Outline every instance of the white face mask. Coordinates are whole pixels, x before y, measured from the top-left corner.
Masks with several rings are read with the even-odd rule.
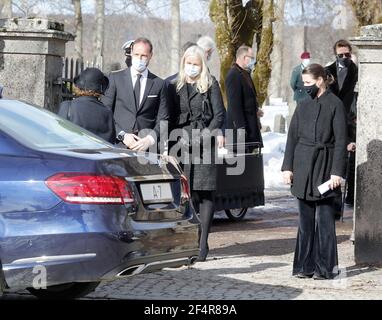
[[[142,60],[138,58],[133,56],[132,59],[132,67],[138,72],[143,72],[147,67],[147,60]]]
[[[302,64],[305,68],[306,67],[310,64],[310,59],[304,59],[302,60]]]
[[[190,64],[185,64],[184,70],[187,76],[191,77],[189,78],[194,78],[198,76],[200,74],[201,70],[202,69],[198,66]]]

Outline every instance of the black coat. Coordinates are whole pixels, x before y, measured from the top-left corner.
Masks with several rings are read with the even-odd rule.
[[[213,116],[207,127],[211,132],[216,129],[220,129],[224,123],[225,117],[225,110],[219,85],[215,78],[212,85],[206,94],[201,94],[193,88],[192,94],[189,95],[187,85],[183,86],[179,92],[176,92],[176,82],[171,82],[168,87],[168,100],[170,103],[169,109],[173,119],[175,119],[172,128],[184,129],[191,139],[191,144],[197,145],[201,142],[201,137],[192,133],[192,129],[203,129],[203,125],[201,120],[203,111],[202,111],[203,99],[208,99],[212,108]],[[214,162],[215,152],[215,147],[205,152],[211,154],[212,164],[203,164],[203,150],[200,154],[200,157],[195,155],[191,155],[192,161],[192,166],[182,164],[185,172],[190,182],[191,190],[208,190],[212,191],[216,189],[216,166]],[[210,136],[204,136],[202,139],[206,138],[210,140]],[[198,160],[202,164],[193,164]],[[183,151],[186,146],[182,145]],[[215,140],[212,139],[212,146]]]
[[[331,91],[326,91],[320,98],[310,99],[305,99],[299,103],[293,115],[289,128],[286,148],[282,167],[282,171],[292,171],[293,175],[292,194],[298,198],[312,201],[334,196],[341,192],[340,188],[328,192],[321,196],[317,188],[321,184],[329,180],[331,175],[345,176],[347,136],[346,117],[345,110],[341,101]]]
[[[112,111],[104,105],[95,97],[82,96],[70,101],[65,101],[60,104],[58,115],[82,127],[107,141],[114,143],[116,138],[114,120]]]
[[[228,73],[225,82],[227,101],[227,115],[225,128],[235,130],[241,128],[245,129],[246,135],[246,142],[260,142],[262,147],[262,138],[260,130],[260,123],[257,114],[258,106],[255,87],[249,73],[241,68],[236,64],[234,64]]]
[[[330,89],[334,94],[340,98],[344,105],[347,114],[350,114],[351,106],[353,102],[355,94],[354,90],[358,79],[358,68],[352,61],[348,68],[347,74],[342,87],[340,91],[339,89],[337,71],[337,63],[335,62],[332,64],[325,68],[333,77],[335,81],[330,85]]]
[[[137,132],[144,129],[153,129],[156,133],[159,140],[160,128],[160,121],[168,121],[168,110],[166,100],[166,93],[164,80],[149,72],[144,95],[139,107],[135,106],[134,89],[132,83],[130,68],[126,69],[113,72],[109,75],[109,86],[102,100],[104,104],[113,110],[117,134],[122,130],[128,133]]]

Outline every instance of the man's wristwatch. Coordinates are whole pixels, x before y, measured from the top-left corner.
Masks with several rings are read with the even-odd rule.
[[[124,138],[124,137],[126,133],[125,131],[120,131],[117,136],[117,140],[123,142]]]

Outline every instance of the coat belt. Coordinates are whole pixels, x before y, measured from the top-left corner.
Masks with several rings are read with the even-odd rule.
[[[319,198],[320,194],[317,188],[313,184],[313,175],[316,162],[319,154],[322,149],[324,153],[324,158],[320,164],[319,170],[319,174],[318,178],[320,182],[319,184],[324,183],[325,175],[325,169],[328,164],[329,156],[329,149],[335,148],[333,143],[326,143],[314,142],[302,139],[298,142],[302,145],[314,148],[312,153],[309,172],[308,189],[308,194],[311,196],[315,196]]]

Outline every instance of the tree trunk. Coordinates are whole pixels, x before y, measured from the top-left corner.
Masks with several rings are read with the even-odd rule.
[[[0,0],[0,9],[1,17],[4,18],[12,18],[12,1],[10,0]]]
[[[356,18],[358,23],[358,27],[374,24],[382,23],[382,0],[347,0],[351,7]]]
[[[82,39],[83,33],[83,26],[82,15],[81,4],[81,0],[72,0],[72,4],[74,5],[75,25],[75,53],[77,58],[79,59],[83,59],[83,43]]]
[[[272,24],[274,19],[274,15],[273,0],[263,0],[262,15],[263,17],[262,21],[262,25],[261,40],[259,49],[257,55],[257,63],[253,77],[255,85],[257,92],[257,96],[259,105],[262,106],[265,101],[267,97],[268,91],[268,86],[270,78],[271,72],[271,63],[270,56],[272,51],[273,45],[273,39]]]
[[[212,0],[210,4],[210,16],[215,25],[215,35],[217,47],[219,54],[221,63],[220,74],[220,83],[224,99],[225,97],[225,87],[224,82],[227,73],[235,59],[236,50],[243,44],[250,46],[252,46],[254,34],[261,29],[261,15],[258,9],[260,0],[250,0],[244,8],[242,4],[242,0]]]
[[[171,0],[171,40],[172,38],[171,45],[171,73],[173,74],[177,73],[179,68],[180,50],[180,30],[181,26],[180,11],[180,4],[179,0]]]
[[[271,75],[268,92],[268,96],[274,98],[281,97],[282,80],[283,54],[283,32],[284,16],[285,0],[278,0],[275,4],[275,16],[276,20],[273,24],[273,33],[274,41],[273,48],[271,56],[271,60],[272,66]]]
[[[96,0],[96,13],[95,11],[96,27],[94,45],[94,58],[93,60],[96,66],[102,69],[103,65],[103,57],[104,41],[105,7],[105,1],[103,0]]]

